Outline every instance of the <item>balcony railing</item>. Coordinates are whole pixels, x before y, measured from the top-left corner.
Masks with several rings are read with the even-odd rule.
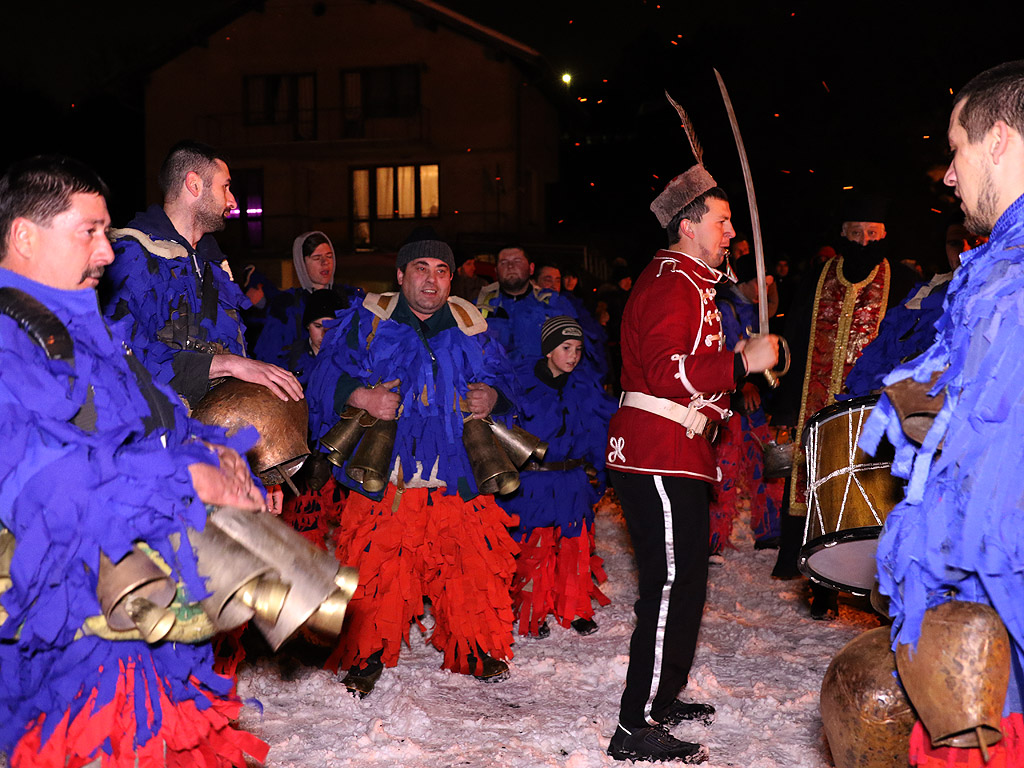
[[[419,142],[429,140],[429,110],[421,108],[417,114],[407,117],[368,118],[340,109],[301,110],[273,121],[254,121],[242,113],[228,113],[210,114],[198,117],[197,132],[214,145],[233,146],[249,146],[275,144],[333,142]]]

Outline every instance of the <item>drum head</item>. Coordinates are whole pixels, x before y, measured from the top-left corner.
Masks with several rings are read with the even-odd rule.
[[[801,548],[798,563],[799,570],[811,580],[836,590],[849,592],[862,597],[869,594],[876,581],[876,564],[875,555],[882,526],[870,526],[844,530],[824,535],[809,542]]]

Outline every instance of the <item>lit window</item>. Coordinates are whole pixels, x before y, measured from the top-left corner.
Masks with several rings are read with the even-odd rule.
[[[373,168],[353,169],[352,174],[352,193],[353,235],[356,245],[368,245],[371,240],[371,222],[383,220],[427,218],[438,218],[440,210],[439,183],[439,166],[435,164],[422,165],[378,166]]]

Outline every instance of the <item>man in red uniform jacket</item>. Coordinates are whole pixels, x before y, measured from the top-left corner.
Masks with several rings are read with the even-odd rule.
[[[667,232],[670,248],[659,251],[637,280],[625,308],[621,330],[623,366],[621,407],[610,422],[607,465],[630,531],[638,568],[639,596],[635,606],[637,622],[630,644],[630,658],[618,727],[608,750],[615,759],[703,761],[709,756],[705,747],[675,739],[666,729],[684,720],[713,721],[713,706],[676,700],[692,664],[706,593],[709,526],[709,484],[720,479],[712,444],[719,423],[730,416],[728,394],[749,371],[763,371],[777,364],[777,337],[766,336],[740,342],[734,350],[726,349],[713,287],[725,275],[718,271],[734,233],[727,197],[700,163],[674,179],[650,206]]]

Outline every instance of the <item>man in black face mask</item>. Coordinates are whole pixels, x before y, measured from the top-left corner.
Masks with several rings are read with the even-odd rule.
[[[805,374],[785,377],[775,400],[773,423],[792,425],[797,444],[792,475],[787,484],[783,500],[781,545],[778,560],[772,575],[778,578],[794,578],[799,575],[796,565],[807,508],[805,456],[800,441],[804,426],[815,413],[834,402],[836,394],[845,391],[845,379],[864,348],[874,339],[887,309],[905,296],[913,284],[903,269],[893,269],[886,257],[885,205],[880,199],[865,196],[855,199],[844,208],[840,236],[834,246],[837,255],[829,259],[803,283],[788,314],[785,335],[791,346],[793,372]],[[815,587],[810,615],[821,620],[838,616],[835,591]]]

